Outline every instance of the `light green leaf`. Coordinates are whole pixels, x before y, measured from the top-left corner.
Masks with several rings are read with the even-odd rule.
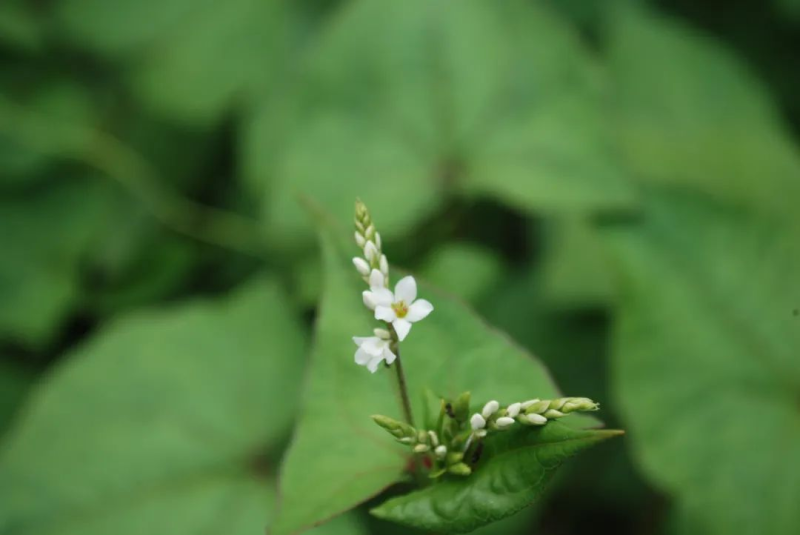
[[[620,260],[625,298],[621,304],[615,330],[615,381],[622,413],[631,426],[634,449],[649,477],[677,497],[702,534],[794,535],[800,522],[800,461],[796,453],[800,448],[800,358],[800,321],[798,317],[800,258],[800,228],[779,219],[765,219],[691,198],[661,192],[652,202],[643,226],[612,231],[609,238]]]
[[[323,224],[322,244],[325,274],[323,299],[316,327],[315,346],[301,414],[293,442],[283,464],[280,483],[282,505],[271,535],[298,533],[366,500],[400,479],[407,462],[406,451],[369,419],[375,413],[401,418],[400,406],[396,397],[394,369],[382,369],[373,375],[353,362],[353,336],[368,336],[376,323],[362,303],[363,283],[350,262],[349,250],[339,240],[335,225],[326,220]],[[423,414],[423,393],[427,387],[441,396],[453,396],[470,389],[475,403],[482,403],[495,398],[503,402],[540,397],[558,397],[558,392],[541,364],[484,323],[462,304],[421,284],[420,295],[433,303],[435,310],[428,318],[416,325],[402,347],[402,356],[415,412],[420,420]],[[594,423],[593,418],[571,417],[575,425]]]
[[[89,535],[157,533],[174,535],[207,532],[239,534],[262,532],[269,518],[274,492],[271,485],[275,449],[288,431],[303,365],[304,335],[277,283],[257,280],[224,300],[196,302],[158,311],[142,312],[117,320],[72,353],[35,390],[0,452],[0,532],[16,535],[76,534]]]
[[[478,245],[469,244],[465,242],[444,244],[436,248],[426,260],[420,271],[421,276],[438,287],[470,302],[476,302],[484,295],[499,283],[505,268],[501,259],[491,251]]]
[[[724,47],[707,36],[660,15],[647,14],[640,9],[627,9],[613,17],[609,42],[610,69],[617,85],[616,113],[613,123],[613,133],[617,136],[621,153],[637,177],[649,183],[673,185],[699,192],[717,200],[766,212],[795,210],[796,199],[800,198],[800,156],[771,96],[762,83]]]
[[[67,177],[48,184],[40,190],[4,196],[0,200],[0,218],[4,229],[0,236],[0,301],[4,304],[0,309],[0,335],[31,347],[39,347],[47,344],[56,333],[66,317],[78,303],[80,295],[79,266],[102,223],[108,215],[106,203],[109,197],[99,181],[71,179]]]
[[[371,511],[375,516],[414,527],[441,533],[467,533],[523,509],[538,499],[549,481],[564,461],[593,444],[621,434],[619,431],[577,431],[557,422],[552,422],[541,428],[521,428],[486,439],[485,460],[480,462],[474,474],[467,478],[455,478],[443,481],[421,490],[389,500]]]
[[[458,3],[415,0],[387,4],[377,0],[347,2],[315,43],[297,83],[284,99],[274,100],[272,94],[254,113],[247,126],[243,168],[253,191],[262,196],[267,227],[288,245],[310,244],[312,231],[294,200],[297,191],[316,199],[341,221],[348,221],[351,199],[358,195],[384,218],[382,230],[389,237],[406,232],[438,207],[442,193],[456,191],[472,196],[489,195],[529,210],[589,209],[627,207],[634,201],[628,183],[610,158],[602,134],[598,104],[601,94],[598,73],[576,34],[541,3],[464,1]]]

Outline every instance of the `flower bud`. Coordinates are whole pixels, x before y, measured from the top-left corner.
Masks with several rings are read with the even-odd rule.
[[[470,403],[471,397],[471,393],[468,391],[463,393],[457,398],[453,404],[453,411],[456,419],[459,423],[466,422],[469,418]]]
[[[447,454],[446,459],[446,464],[451,465],[456,464],[462,462],[464,457],[464,453],[460,452],[452,452]]]
[[[355,235],[355,240],[359,248],[363,249],[366,244],[366,240],[362,234],[358,231],[356,231],[354,235]]]
[[[495,422],[498,429],[505,429],[509,427],[515,423],[514,419],[510,417],[500,417],[502,418],[498,418],[496,422]]]
[[[555,409],[548,409],[544,414],[545,417],[550,419],[554,419],[559,418],[564,416],[564,413],[561,412]]]
[[[438,437],[434,431],[428,431],[428,432],[430,439],[430,443],[434,448],[439,446],[439,441]]]
[[[467,464],[463,463],[458,463],[448,467],[447,471],[455,475],[462,476],[469,476],[472,472],[471,468]]]
[[[363,258],[359,257],[354,257],[352,261],[354,265],[358,271],[362,276],[369,276],[371,270],[369,265]]]
[[[486,424],[486,421],[482,415],[477,413],[472,416],[470,422],[472,430],[479,430],[484,428]]]
[[[550,405],[550,401],[546,400],[542,400],[535,402],[528,406],[524,411],[528,414],[536,413],[540,414],[544,412],[549,409]]]
[[[367,260],[371,265],[378,261],[379,252],[375,245],[373,241],[367,241],[364,250],[364,254]]]
[[[516,418],[516,417],[519,413],[521,409],[521,403],[516,403],[509,405],[506,410],[506,415],[511,418]]]
[[[527,422],[533,425],[543,425],[547,423],[547,418],[541,415],[536,413],[526,415]]]
[[[381,256],[379,264],[380,270],[384,276],[384,277],[388,279],[389,271],[389,267],[387,258],[385,254],[381,255]]]
[[[397,438],[412,437],[417,433],[413,427],[405,423],[383,415],[373,415],[372,418],[375,423],[386,430],[391,434]]]
[[[377,304],[373,298],[372,292],[368,291],[362,292],[362,297],[364,305],[371,310],[375,310]]]
[[[378,250],[382,250],[382,240],[380,234],[377,232],[375,232],[374,240]]]
[[[447,454],[447,447],[444,445],[440,445],[436,447],[434,451],[437,458],[441,460],[445,458]]]
[[[369,224],[365,231],[365,238],[370,241],[375,241],[375,237],[376,231],[374,224]]]
[[[490,418],[493,414],[499,410],[499,402],[495,400],[487,402],[481,413],[484,419]]]
[[[388,340],[391,339],[391,333],[387,330],[379,328],[375,328],[373,331],[374,335],[379,338],[384,340]]]
[[[525,410],[535,403],[539,403],[541,399],[536,398],[521,403],[521,409]]]
[[[430,451],[430,447],[426,444],[417,444],[412,450],[416,453],[426,453]]]

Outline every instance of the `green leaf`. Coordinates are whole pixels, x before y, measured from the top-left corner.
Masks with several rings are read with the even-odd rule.
[[[303,366],[304,334],[277,282],[264,280],[249,284],[227,299],[192,303],[131,315],[113,322],[71,354],[32,392],[28,403],[0,451],[0,532],[17,535],[76,534],[87,535],[159,533],[178,535],[204,532],[261,533],[269,517],[274,494],[271,481],[275,448],[284,439],[294,418],[293,407]]]
[[[6,359],[5,355],[0,355],[0,438],[2,438],[19,407],[21,403],[34,381],[35,375],[32,371],[24,367],[18,365]]]
[[[0,197],[0,219],[5,230],[0,235],[0,290],[0,335],[34,348],[46,345],[56,333],[64,320],[80,300],[80,263],[98,232],[98,228],[108,215],[106,204],[109,198],[103,184],[97,181],[66,177],[47,184],[42,189]]]
[[[637,178],[648,183],[666,184],[699,192],[713,199],[769,213],[775,210],[786,212],[795,210],[796,199],[800,197],[800,155],[768,90],[743,64],[721,45],[709,37],[658,14],[649,14],[639,8],[624,10],[613,17],[609,39],[609,63],[617,88],[613,133],[618,138],[620,152]]]
[[[624,297],[616,320],[614,350],[615,381],[622,414],[630,425],[634,450],[649,478],[674,495],[703,534],[795,534],[800,523],[800,460],[795,453],[800,449],[800,360],[796,349],[800,348],[800,286],[796,283],[800,267],[800,227],[777,218],[767,219],[680,195],[659,192],[649,205],[648,217],[642,226],[620,229],[608,233],[622,269]]]
[[[263,197],[266,226],[288,245],[311,242],[312,231],[293,199],[297,192],[313,197],[341,221],[348,221],[352,198],[360,195],[382,218],[382,232],[391,237],[406,232],[438,207],[441,195],[453,190],[471,196],[489,195],[530,210],[586,209],[628,207],[634,200],[628,183],[609,155],[602,133],[598,103],[602,94],[597,70],[574,32],[541,3],[468,1],[456,3],[418,0],[387,4],[376,0],[349,1],[318,38],[296,83],[283,99],[273,100],[273,94],[257,109],[247,127],[243,165],[253,192]]]
[[[557,422],[551,422],[541,428],[520,428],[514,431],[496,435],[487,440],[484,452],[486,460],[481,462],[473,475],[467,478],[452,478],[415,492],[389,500],[371,511],[378,517],[413,527],[441,533],[469,533],[477,528],[510,515],[526,507],[538,499],[555,472],[564,461],[595,443],[622,434],[618,431],[577,431]]]
[[[499,283],[505,269],[501,259],[491,251],[481,246],[465,243],[449,243],[441,245],[434,250],[426,260],[420,271],[422,277],[444,290],[470,302],[476,302],[484,295]]]
[[[363,283],[350,262],[351,250],[340,243],[335,224],[327,220],[321,224],[324,267],[324,292],[318,319],[311,368],[304,393],[303,408],[292,444],[282,466],[280,485],[282,505],[271,535],[298,533],[361,503],[400,479],[407,462],[407,452],[372,422],[369,416],[376,413],[402,419],[400,406],[396,396],[394,369],[383,369],[374,375],[353,362],[353,336],[367,336],[377,324],[362,304]],[[441,396],[455,396],[470,389],[477,404],[496,398],[506,403],[533,397],[558,397],[558,392],[542,365],[503,336],[491,329],[460,303],[421,284],[419,294],[434,303],[435,311],[416,326],[403,344],[402,356],[415,413],[421,423],[425,389],[429,388]],[[575,425],[595,423],[592,418],[571,417]]]
[[[107,2],[92,0],[68,0],[59,4],[58,14],[65,33],[75,41],[102,56],[126,62],[131,66],[128,78],[136,94],[150,107],[184,122],[202,125],[213,122],[256,87],[282,77],[275,72],[283,63],[290,34],[293,28],[289,14],[292,4],[274,0],[233,0],[221,3],[217,2],[185,0],[123,0],[111,6]]]

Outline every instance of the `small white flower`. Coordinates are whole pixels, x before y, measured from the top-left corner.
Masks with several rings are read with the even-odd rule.
[[[510,417],[501,417],[497,419],[496,424],[499,429],[504,429],[509,427],[515,423],[514,419]]]
[[[384,339],[378,336],[372,337],[353,337],[354,342],[358,347],[355,356],[355,362],[359,365],[366,366],[368,370],[372,373],[376,372],[380,363],[384,361],[388,364],[392,364],[397,356],[390,350],[390,340]]]
[[[362,294],[364,303],[370,310],[375,310],[378,304],[387,301],[387,299],[391,302],[394,297],[391,291],[385,287],[385,277],[379,270],[373,269],[369,276],[369,280],[370,290],[365,290]]]
[[[471,427],[473,431],[477,431],[483,429],[486,425],[486,421],[482,415],[477,413],[472,416],[470,421]]]
[[[509,405],[507,408],[507,416],[511,418],[515,418],[519,413],[521,409],[521,403],[516,403]]]
[[[547,418],[539,414],[534,413],[526,415],[529,422],[534,425],[543,425],[547,423]]]
[[[436,446],[435,451],[436,456],[439,460],[444,459],[447,453],[447,448],[445,445],[441,445],[437,447]]]
[[[370,273],[370,267],[368,263],[362,258],[358,257],[354,257],[352,261],[354,265],[358,271],[362,276],[368,276]]]
[[[490,418],[493,414],[499,410],[499,401],[493,400],[486,403],[482,411],[482,415],[484,419]]]
[[[392,324],[400,341],[404,340],[410,331],[412,324],[425,318],[434,310],[431,303],[423,299],[417,299],[417,287],[415,279],[411,276],[406,276],[397,283],[394,294],[385,288],[376,290],[377,286],[372,284],[373,275],[377,272],[380,276],[381,283],[384,279],[380,271],[374,270],[370,277],[371,293],[370,300],[375,302],[375,318]]]

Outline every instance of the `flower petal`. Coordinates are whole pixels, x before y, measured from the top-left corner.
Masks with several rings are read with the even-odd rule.
[[[421,320],[428,316],[433,310],[433,305],[428,301],[424,299],[420,299],[413,302],[409,308],[408,312],[405,319],[413,323]]]
[[[391,364],[396,360],[396,356],[391,350],[388,345],[384,348],[383,357],[384,359],[387,364]]]
[[[360,347],[369,337],[353,337],[352,339],[356,345]]]
[[[378,307],[379,306],[390,307],[394,301],[394,297],[391,291],[385,288],[373,288],[371,291],[372,297]]]
[[[367,365],[368,370],[372,373],[375,373],[383,359],[380,357],[373,357],[369,362]]]
[[[411,328],[411,323],[405,319],[395,319],[392,323],[400,341],[404,340],[408,334]]]
[[[364,366],[368,364],[374,357],[365,352],[361,347],[355,352],[355,360],[356,364]]]
[[[394,296],[396,302],[403,301],[407,304],[411,304],[416,299],[417,293],[417,285],[413,276],[407,276],[398,281],[396,286]]]
[[[370,355],[375,356],[379,356],[382,354],[383,350],[387,343],[379,338],[375,337],[369,337],[361,344],[360,348]]]
[[[369,275],[369,283],[370,287],[373,291],[378,288],[385,288],[385,281],[383,273],[377,269],[373,269]]]
[[[394,322],[396,319],[396,314],[394,310],[389,306],[377,306],[375,310],[375,319],[376,319],[388,322]]]

